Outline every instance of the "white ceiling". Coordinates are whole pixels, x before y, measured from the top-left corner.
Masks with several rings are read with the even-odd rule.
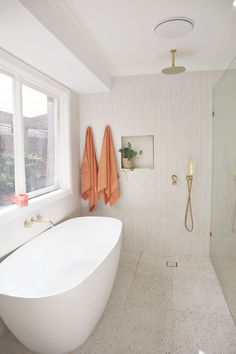
[[[58,24],[57,29],[63,31],[64,36],[67,36],[73,44],[74,51],[63,43],[61,39],[54,35],[53,31],[49,30],[45,25],[24,6],[17,0],[0,0],[0,47],[14,55],[30,65],[74,90],[80,92],[94,92],[108,90],[110,82],[110,70],[107,65],[104,65],[105,59],[99,59],[102,54],[91,45],[84,46],[84,42],[88,43],[85,37],[77,33],[73,36],[70,29],[62,23],[61,17],[55,15],[55,9],[51,9],[48,1],[29,0],[30,4],[41,5],[42,9],[43,18],[51,20],[49,23]],[[6,54],[1,51],[1,56]]]
[[[159,73],[163,67],[169,66],[171,61],[169,50],[173,48],[177,48],[176,65],[186,66],[187,71],[212,70],[220,70],[225,69],[236,54],[236,9],[232,4],[233,0],[42,0],[0,0],[0,46],[71,88],[80,92],[102,91],[110,88],[110,76]],[[154,27],[159,21],[173,16],[182,16],[190,18],[194,21],[195,26],[192,32],[186,36],[175,39],[160,39],[153,32]]]
[[[170,62],[169,49],[178,48],[176,64],[186,66],[188,71],[225,69],[236,54],[236,8],[232,6],[233,0],[98,0],[50,0],[65,19],[65,21],[69,20],[63,12],[63,8],[67,6],[74,18],[100,50],[111,64],[111,75],[145,74],[160,72],[163,67],[169,66]],[[172,16],[185,16],[194,20],[196,28],[188,35],[178,39],[159,39],[153,33],[153,28],[159,21]]]

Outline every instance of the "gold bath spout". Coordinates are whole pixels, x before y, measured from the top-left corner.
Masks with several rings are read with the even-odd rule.
[[[37,214],[36,217],[33,217],[29,220],[25,220],[24,225],[25,228],[31,228],[34,223],[41,222],[49,223],[51,228],[55,226],[51,219],[48,219],[43,216],[39,214]]]

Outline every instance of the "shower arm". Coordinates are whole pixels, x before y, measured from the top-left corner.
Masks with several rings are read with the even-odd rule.
[[[176,49],[172,49],[171,51],[172,59],[172,67],[175,67],[175,59]]]

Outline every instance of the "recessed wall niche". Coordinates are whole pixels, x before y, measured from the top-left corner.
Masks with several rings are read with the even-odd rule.
[[[123,148],[128,146],[128,143],[131,143],[131,148],[136,151],[137,151],[137,156],[134,160],[134,167],[131,169],[153,169],[154,167],[154,136],[152,135],[141,135],[139,136],[122,136],[121,139],[121,147]],[[126,169],[123,165],[123,161],[121,156],[121,167],[122,169]],[[139,151],[141,150],[143,153],[139,157]]]

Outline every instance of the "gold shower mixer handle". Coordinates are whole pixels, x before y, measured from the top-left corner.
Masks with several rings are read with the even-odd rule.
[[[193,180],[193,175],[187,175],[186,178],[187,181]]]
[[[176,175],[172,175],[171,177],[172,181],[172,185],[176,185],[177,183],[177,176]]]

